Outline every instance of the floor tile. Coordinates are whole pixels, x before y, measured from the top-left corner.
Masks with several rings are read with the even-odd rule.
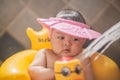
[[[5,32],[3,36],[1,37],[0,38],[0,46],[1,44],[0,49],[0,59],[3,61],[12,55],[17,52],[25,49],[24,46],[23,46],[19,43],[12,37],[7,33]]]
[[[73,0],[70,2],[72,6],[74,6],[77,10],[78,8],[80,12],[88,19],[90,20],[88,21],[92,21],[98,13],[99,12],[104,8],[107,3],[106,0]]]
[[[112,0],[113,3],[120,12],[120,0]]]
[[[38,17],[37,15],[32,12],[32,11],[27,8],[26,8],[22,11],[21,11],[14,21],[11,23],[7,29],[7,32],[12,36],[18,41],[22,44],[27,48],[31,48],[30,43],[30,41],[27,36],[26,31],[28,27],[31,27],[36,30],[40,30],[41,28],[41,27],[36,20]]]
[[[58,11],[64,6],[65,6],[65,3],[61,0],[32,0],[29,6],[31,9],[39,15],[39,17],[47,18],[50,17],[55,16]]]
[[[1,23],[4,27],[8,27],[6,26],[16,17],[19,12],[23,7],[23,6],[19,1],[21,0],[0,0],[0,25]]]
[[[0,37],[1,35],[4,30],[5,29],[3,25],[0,24]]]
[[[115,24],[119,21],[120,21],[120,13],[112,6],[108,6],[110,7],[106,8],[105,12],[100,16],[98,20],[96,20],[96,21],[93,25],[93,27],[97,30],[102,33],[104,32]]]

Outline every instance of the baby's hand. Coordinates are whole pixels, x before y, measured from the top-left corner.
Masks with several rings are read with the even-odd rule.
[[[88,58],[84,58],[80,59],[81,65],[82,63],[83,68],[88,68],[91,64],[89,56]]]

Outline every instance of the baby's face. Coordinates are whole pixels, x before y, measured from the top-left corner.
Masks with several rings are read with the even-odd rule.
[[[69,35],[68,35],[57,30],[53,29],[51,37],[51,40],[52,48],[55,53],[56,54],[61,57],[64,56],[69,56],[73,57],[76,56],[81,53],[83,44],[85,43],[86,39],[76,37]]]

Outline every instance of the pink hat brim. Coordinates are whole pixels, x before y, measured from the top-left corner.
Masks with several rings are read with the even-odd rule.
[[[37,19],[38,23],[41,23],[39,24],[43,25],[49,29],[53,28],[58,30],[64,33],[77,37],[89,39],[91,39],[89,40],[97,38],[102,35],[101,34],[101,33],[95,31],[90,29],[90,26],[87,25],[79,22],[77,22],[70,20],[62,19],[58,18],[54,18],[46,19],[39,18]]]

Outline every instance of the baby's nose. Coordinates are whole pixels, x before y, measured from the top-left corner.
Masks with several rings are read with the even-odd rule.
[[[66,46],[71,46],[72,45],[71,41],[67,40],[64,42],[65,47]]]

